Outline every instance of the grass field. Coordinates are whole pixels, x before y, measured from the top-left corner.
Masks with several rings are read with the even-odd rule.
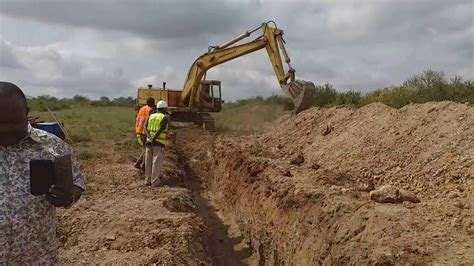
[[[134,132],[135,112],[133,108],[125,107],[105,107],[81,106],[68,109],[58,110],[53,112],[57,119],[62,122],[75,144],[100,141],[117,141],[130,140],[134,139]],[[222,133],[247,133],[264,130],[275,120],[290,111],[284,110],[282,106],[275,103],[255,102],[250,102],[244,105],[238,106],[225,106],[221,112],[212,114],[216,121],[217,130]],[[39,117],[39,121],[54,121],[49,112],[41,112],[33,110],[30,113],[30,117]]]
[[[134,112],[133,108],[121,107],[104,107],[82,106],[69,109],[54,111],[54,115],[64,126],[71,137],[75,149],[78,156],[81,160],[89,160],[107,158],[106,153],[119,153],[123,155],[127,155],[134,156],[139,153],[140,146],[135,143],[134,124]],[[50,114],[46,112],[30,111],[30,117],[39,117],[39,121],[54,121]]]
[[[134,111],[132,108],[120,107],[101,107],[84,106],[76,108],[55,111],[54,114],[58,120],[62,122],[69,133],[74,143],[88,142],[95,139],[108,140],[114,140],[127,139],[134,136]],[[32,111],[30,114],[31,117],[39,117],[39,120],[48,121],[53,121],[51,115],[47,112],[42,112]]]

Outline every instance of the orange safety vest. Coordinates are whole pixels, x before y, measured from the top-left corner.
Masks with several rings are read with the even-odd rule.
[[[146,122],[149,117],[152,108],[146,105],[142,107],[141,107],[137,115],[136,120],[135,130],[136,134],[145,134],[144,129],[145,129],[144,126]]]

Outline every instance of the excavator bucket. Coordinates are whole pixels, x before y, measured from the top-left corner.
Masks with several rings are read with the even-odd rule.
[[[300,80],[296,80],[291,82],[287,85],[282,85],[282,89],[286,95],[290,97],[295,105],[294,114],[297,114],[304,110],[309,108],[312,103],[312,99],[311,95],[315,88],[313,82]]]

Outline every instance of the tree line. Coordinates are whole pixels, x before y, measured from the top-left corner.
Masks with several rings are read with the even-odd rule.
[[[422,103],[434,101],[449,101],[474,104],[474,84],[473,80],[465,80],[459,76],[449,78],[442,72],[427,70],[420,74],[415,75],[399,85],[375,90],[365,93],[358,91],[351,90],[344,92],[339,92],[330,84],[316,85],[315,88],[308,92],[311,98],[312,106],[326,107],[342,105],[360,107],[375,102],[380,102],[395,108],[400,108],[411,103]],[[290,110],[294,108],[292,101],[286,97],[278,95],[274,95],[267,98],[259,97],[248,99],[238,100],[227,105],[234,106],[241,106],[253,101],[272,103],[283,105],[286,109]]]
[[[422,103],[432,101],[451,101],[465,103],[474,103],[474,84],[473,80],[465,80],[459,76],[449,78],[442,72],[431,70],[427,70],[420,74],[415,75],[399,85],[376,90],[365,93],[358,91],[351,90],[343,92],[338,92],[331,84],[317,85],[309,93],[311,98],[312,106],[318,106],[322,107],[346,105],[359,107],[374,102],[381,102],[387,105],[395,108],[399,108],[411,103]],[[122,97],[111,99],[107,97],[102,97],[97,100],[92,100],[86,97],[79,95],[69,98],[63,98],[61,99],[51,96],[46,95],[28,99],[28,103],[31,109],[39,111],[45,111],[47,107],[52,110],[68,109],[77,106],[82,106],[86,105],[95,106],[112,106],[133,107],[135,103],[135,98],[131,97]],[[266,98],[258,96],[253,98],[243,99],[224,104],[229,107],[237,106],[241,106],[251,102],[271,103],[281,105],[286,109],[290,110],[294,107],[292,101],[287,97],[280,95],[273,95]]]
[[[32,110],[41,111],[46,111],[48,107],[51,110],[55,110],[68,109],[79,106],[110,106],[133,107],[135,104],[135,98],[131,97],[120,97],[112,99],[104,96],[97,100],[92,100],[84,96],[78,95],[71,98],[62,98],[60,99],[56,97],[47,95],[35,97],[33,98],[27,99],[28,105]]]

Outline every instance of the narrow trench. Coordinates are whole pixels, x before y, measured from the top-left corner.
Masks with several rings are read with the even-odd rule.
[[[199,177],[195,172],[189,163],[188,158],[182,154],[178,149],[177,154],[183,164],[184,171],[188,182],[184,186],[191,190],[195,198],[197,209],[197,215],[203,219],[205,226],[204,239],[209,258],[213,265],[245,265],[248,260],[252,255],[252,250],[244,245],[242,235],[237,232],[236,226],[232,226],[225,222],[219,217],[217,209],[213,206],[212,202],[208,197]],[[234,234],[229,235],[229,228]]]

